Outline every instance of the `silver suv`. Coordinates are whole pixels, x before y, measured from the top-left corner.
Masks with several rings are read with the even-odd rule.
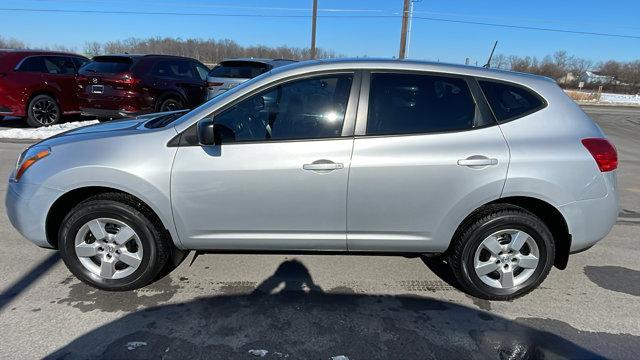
[[[208,100],[227,91],[232,88],[248,80],[278,67],[295,63],[295,60],[279,59],[259,59],[250,58],[246,59],[235,59],[223,60],[210,71],[207,77],[207,88],[206,99]]]
[[[616,150],[596,124],[550,79],[511,72],[426,62],[333,60],[308,62],[276,69],[244,83],[189,112],[173,112],[79,128],[29,147],[20,157],[9,182],[6,204],[11,223],[27,238],[39,246],[59,249],[68,268],[81,280],[103,290],[129,290],[145,286],[177,266],[188,250],[215,252],[330,252],[350,254],[438,254],[444,257],[464,289],[479,298],[505,300],[521,296],[540,284],[553,266],[565,269],[570,253],[585,250],[607,235],[617,219]]]

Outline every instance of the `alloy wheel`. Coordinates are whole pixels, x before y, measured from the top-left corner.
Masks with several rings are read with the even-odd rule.
[[[89,221],[79,228],[75,238],[75,252],[81,264],[92,273],[106,279],[119,279],[129,276],[139,268],[143,258],[143,248],[139,237],[131,227],[123,222],[112,218],[98,218]]]
[[[33,116],[40,124],[45,125],[50,125],[56,123],[59,117],[59,110],[55,102],[49,99],[41,99],[33,104],[32,108]]]
[[[507,289],[520,285],[529,279],[534,273],[540,262],[540,252],[535,240],[527,233],[521,230],[511,229],[496,231],[482,241],[475,252],[474,261],[474,270],[476,274],[483,283],[494,288]]]

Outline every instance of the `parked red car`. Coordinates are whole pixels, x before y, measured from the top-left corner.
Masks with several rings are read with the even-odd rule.
[[[205,84],[209,68],[196,60],[184,57],[161,55],[124,55],[97,56],[81,69],[78,81],[80,106],[82,114],[104,118],[119,118],[154,112],[169,111],[194,107],[205,101]]]
[[[76,80],[78,69],[89,61],[87,58],[74,54],[55,52],[16,50],[0,50],[0,119],[6,116],[24,117],[30,126],[36,127],[50,125],[58,123],[64,114],[79,113]]]

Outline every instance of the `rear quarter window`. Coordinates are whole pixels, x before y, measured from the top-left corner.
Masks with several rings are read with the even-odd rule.
[[[499,82],[479,80],[479,84],[498,122],[503,123],[533,113],[543,108],[547,105],[540,96],[525,88],[520,86]]]

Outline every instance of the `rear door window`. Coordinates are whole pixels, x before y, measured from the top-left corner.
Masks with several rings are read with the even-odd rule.
[[[133,59],[126,57],[120,57],[113,56],[109,57],[95,57],[92,62],[89,63],[82,67],[81,71],[86,72],[92,73],[109,74],[116,74],[126,72],[130,69],[133,63]]]
[[[22,62],[16,70],[24,72],[29,72],[48,73],[47,65],[46,67],[45,62],[45,56],[32,56],[23,60]]]
[[[223,62],[219,65],[213,68],[209,73],[209,77],[232,78],[240,78],[249,79],[257,76],[265,72],[269,71],[270,67],[269,65],[263,63],[241,62]]]
[[[545,107],[545,103],[539,96],[528,90],[522,87],[499,82],[479,80],[479,84],[498,122],[502,123],[511,120],[530,114]]]
[[[74,75],[76,70],[73,62],[70,57],[62,56],[47,56],[45,59],[45,66],[47,67],[48,73],[53,74]]]
[[[475,123],[479,123],[480,113],[465,79],[452,77],[412,74],[382,73],[372,73],[371,78],[368,117],[366,134],[371,135],[386,135],[432,133],[438,132],[467,130],[473,128]]]
[[[194,75],[194,71],[189,61],[181,60],[159,60],[156,64],[153,70],[152,74],[157,76],[166,77],[177,79],[194,79],[199,78]]]

